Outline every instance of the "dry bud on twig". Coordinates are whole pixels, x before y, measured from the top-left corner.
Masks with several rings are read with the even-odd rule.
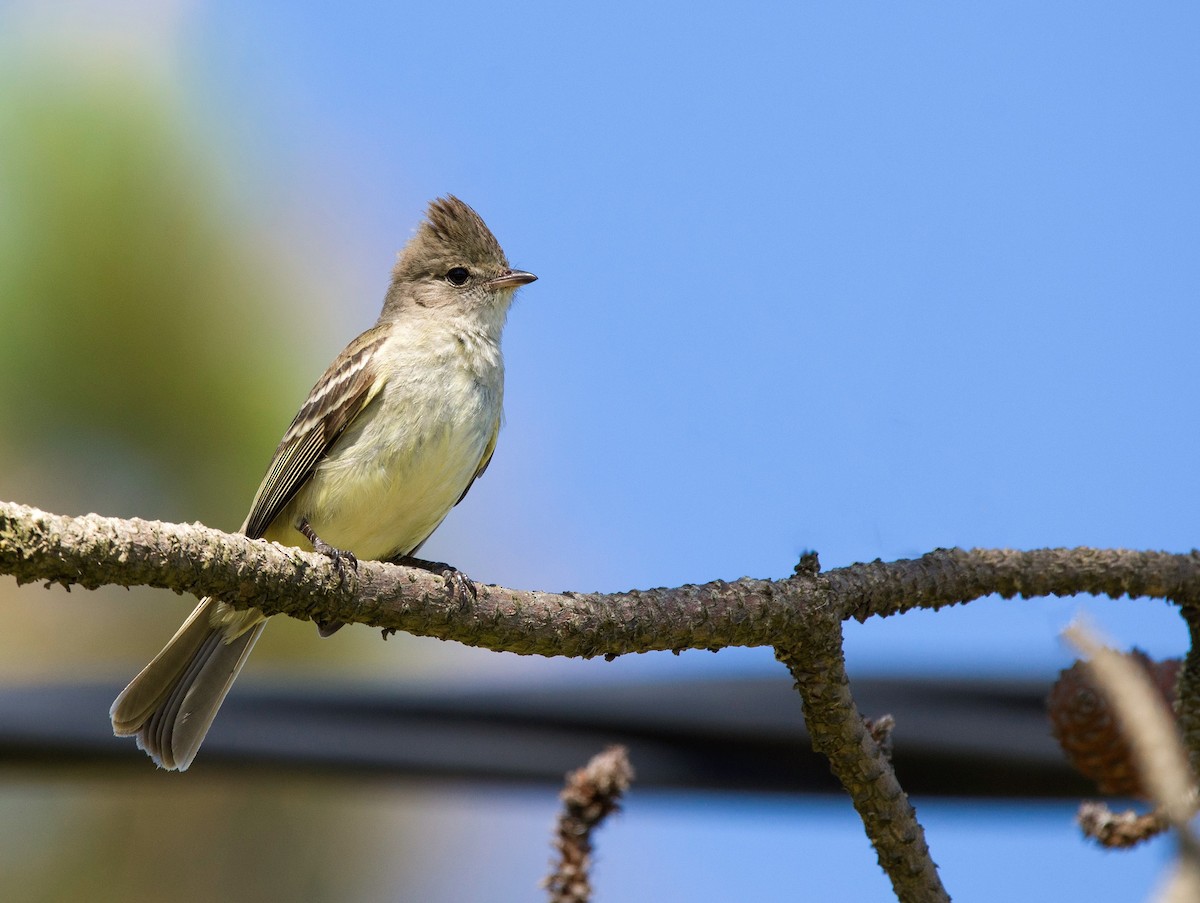
[[[554,845],[560,855],[554,871],[542,884],[549,890],[551,903],[586,903],[591,897],[590,874],[593,831],[607,816],[618,809],[620,798],[628,788],[634,776],[625,747],[613,746],[593,757],[585,767],[569,774],[560,797],[564,805],[558,820]]]
[[[1085,835],[1097,841],[1100,845],[1110,848],[1129,848],[1159,835],[1170,826],[1158,811],[1142,814],[1129,810],[1119,813],[1113,812],[1102,802],[1085,802],[1080,805],[1076,820]]]
[[[885,714],[873,719],[864,717],[864,725],[886,758],[891,761],[893,753],[893,733],[895,726],[895,718],[890,714]]]

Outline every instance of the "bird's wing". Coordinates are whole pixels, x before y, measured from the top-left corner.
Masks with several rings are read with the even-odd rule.
[[[312,390],[286,432],[259,487],[242,531],[249,538],[260,538],[308,478],[339,436],[379,393],[385,381],[378,368],[370,365],[371,359],[388,337],[384,330],[372,329],[356,338],[330,366]]]
[[[471,479],[454,505],[456,505],[464,499],[476,480],[485,472],[491,460],[495,450],[500,427],[500,418],[497,417],[490,439],[485,449],[479,465]]]

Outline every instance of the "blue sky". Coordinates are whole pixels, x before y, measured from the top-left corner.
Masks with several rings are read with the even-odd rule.
[[[1181,3],[1143,11],[1122,5],[1006,4],[1002,9],[874,4],[728,7],[528,5],[517,11],[470,3],[409,8],[347,4],[335,16],[222,3],[193,11],[185,42],[186,75],[216,131],[257,164],[305,253],[323,245],[345,288],[327,338],[329,354],[375,315],[388,263],[429,197],[452,190],[484,213],[515,262],[540,274],[509,320],[507,425],[492,469],[428,548],[488,580],[524,586],[610,589],[786,573],[801,549],[817,548],[826,567],[947,546],[1095,545],[1186,550],[1194,544],[1200,472],[1191,464],[1200,431],[1186,404],[1200,373],[1193,345],[1199,330],[1196,11]],[[966,663],[995,670],[1052,667],[1065,656],[1054,635],[1080,604],[998,603],[851,630],[851,661],[869,669]],[[1089,606],[1117,639],[1169,652],[1184,641],[1173,614],[1160,605]]]
[[[488,582],[543,589],[608,590],[788,573],[801,550],[818,549],[825,567],[910,556],[940,546],[1193,548],[1200,497],[1197,416],[1200,248],[1200,9],[1192,4],[639,4],[485,3],[296,5],[223,3],[176,8],[169,68],[191,101],[189,128],[225,166],[231,196],[276,237],[282,258],[322,297],[295,402],[339,348],[375,318],[391,261],[431,197],[453,191],[487,218],[515,264],[542,277],[521,293],[507,332],[507,421],[492,467],[425,550]],[[1174,614],[1160,603],[1000,602],[847,627],[850,672],[1049,673],[1069,660],[1057,632],[1083,609],[1118,643],[1178,655],[1186,640]],[[490,672],[602,676],[777,668],[766,649],[710,655],[642,656],[613,663],[489,663]],[[1011,899],[1024,876],[1006,875],[970,893],[974,900]],[[1146,892],[1144,871],[1125,889],[1109,881],[1115,900]],[[1083,847],[1066,825],[1055,849],[1075,858]],[[857,848],[851,858],[870,869],[874,857]]]
[[[727,4],[527,4],[519,8],[470,3],[387,8],[349,5],[336,18],[225,3],[198,14],[191,73],[245,148],[299,193],[291,200],[354,266],[353,280],[376,288],[349,308],[363,325],[374,315],[384,268],[427,197],[453,190],[487,217],[515,262],[542,277],[522,294],[508,329],[508,421],[492,469],[428,549],[487,580],[542,588],[611,589],[787,573],[801,549],[817,548],[826,566],[915,555],[938,546],[1090,545],[1187,550],[1197,543],[1200,431],[1192,404],[1200,377],[1200,181],[1199,10],[1186,4]],[[1082,607],[1119,642],[1177,654],[1186,641],[1173,613],[1161,604],[1001,601],[848,628],[851,671],[1049,672],[1069,658],[1056,633]],[[762,651],[620,662],[619,671],[776,667]],[[1012,899],[1010,874],[972,888],[971,899]],[[1061,824],[1055,856],[1096,858]],[[935,853],[962,833],[949,826],[931,836]],[[1145,873],[1131,876],[1127,899],[1145,889]]]

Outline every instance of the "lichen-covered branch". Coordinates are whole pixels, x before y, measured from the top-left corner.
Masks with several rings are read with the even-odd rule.
[[[804,641],[775,651],[778,658],[789,668],[803,701],[804,716],[814,749],[827,757],[833,771],[851,797],[879,859],[901,903],[941,903],[950,899],[942,884],[914,810],[899,783],[887,755],[860,714],[850,691],[842,647],[841,620],[827,615],[814,620]]]

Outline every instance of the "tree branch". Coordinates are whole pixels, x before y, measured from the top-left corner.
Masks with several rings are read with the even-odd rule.
[[[257,607],[267,613],[365,624],[525,654],[580,656],[726,646],[793,646],[804,639],[815,615],[859,619],[964,602],[996,591],[1005,596],[1086,593],[1153,596],[1183,602],[1200,600],[1200,555],[1082,549],[1028,551],[939,549],[918,559],[853,565],[819,574],[804,572],[779,580],[743,579],[619,593],[545,593],[478,584],[478,599],[465,601],[446,592],[443,578],[424,571],[365,561],[345,584],[325,557],[204,527],[90,515],[75,517],[54,515],[26,506],[0,501],[0,572],[23,582],[41,581],[94,588],[105,584],[150,586],[217,597],[236,607]]]
[[[0,570],[24,582],[42,581],[93,588],[106,584],[151,586],[218,597],[236,608],[257,607],[266,613],[363,624],[519,653],[586,657],[655,650],[768,645],[779,637],[802,634],[809,606],[824,599],[817,582],[750,580],[611,594],[583,593],[554,594],[477,584],[477,599],[447,592],[443,578],[426,571],[361,560],[355,573],[343,582],[326,557],[204,527],[102,517],[94,514],[78,517],[52,515],[30,507],[0,502]]]
[[[841,620],[828,615],[814,619],[806,638],[796,646],[776,649],[777,656],[788,668],[803,699],[805,721],[815,750],[828,757],[833,771],[851,797],[878,856],[879,863],[890,878],[898,899],[904,903],[948,903],[950,898],[942,884],[914,810],[897,779],[890,762],[860,714],[850,692],[842,646]]]
[[[236,607],[257,607],[267,614],[365,624],[518,653],[585,657],[670,649],[773,645],[798,682],[810,734],[850,793],[883,865],[902,901],[939,901],[947,899],[913,810],[884,753],[868,731],[850,696],[841,647],[841,621],[958,604],[996,592],[1007,598],[1083,593],[1159,597],[1181,604],[1196,636],[1200,621],[1200,555],[1078,548],[1031,551],[941,549],[912,560],[858,564],[820,574],[813,554],[805,557],[794,575],[778,581],[750,579],[619,593],[545,593],[479,585],[474,600],[448,591],[442,578],[424,571],[363,560],[345,582],[326,557],[202,527],[97,516],[66,517],[0,501],[0,572],[23,582],[41,581],[94,588],[105,584],[153,586],[217,597]],[[1180,696],[1185,731],[1193,751],[1200,747],[1200,660],[1195,647],[1185,667]]]
[[[1181,612],[1189,629],[1190,646],[1179,675],[1176,694],[1176,707],[1180,730],[1184,738],[1193,772],[1200,774],[1200,607],[1183,605]]]
[[[845,614],[862,622],[871,616],[886,616],[916,609],[938,609],[995,593],[1005,598],[1021,597],[1064,596],[1086,593],[1117,598],[1123,596],[1165,598],[1180,604],[1200,605],[1200,551],[1185,554],[1145,551],[1063,548],[1027,551],[980,549],[940,549],[916,559],[886,563],[878,561],[827,572],[832,594],[846,601]]]

